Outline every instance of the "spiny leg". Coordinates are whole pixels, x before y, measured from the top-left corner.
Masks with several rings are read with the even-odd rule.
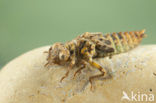
[[[95,45],[89,42],[87,42],[85,46],[81,49],[81,54],[84,55],[85,59],[89,64],[98,69],[101,73],[101,74],[96,75],[89,77],[89,81],[91,85],[91,90],[92,88],[92,81],[93,79],[101,77],[105,75],[106,74],[106,70],[101,66],[92,60],[93,55],[95,55]],[[93,47],[91,49],[87,48],[89,47]]]
[[[61,78],[60,82],[62,82],[68,75],[70,70],[68,68],[68,70],[65,75]]]
[[[57,64],[56,64],[50,61],[49,61],[43,66],[46,67],[53,65],[59,65]]]
[[[101,73],[101,74],[96,75],[89,77],[89,81],[91,84],[91,90],[92,88],[92,81],[93,79],[101,77],[105,75],[106,74],[106,70],[101,66],[95,62],[91,60],[89,60],[89,63],[94,67],[98,69]]]
[[[67,76],[68,78],[68,75],[71,69],[72,69],[72,65],[70,65],[67,71],[63,77],[61,78],[60,82],[62,82]]]
[[[76,75],[76,74],[80,72],[80,71],[86,67],[86,65],[83,65],[82,67],[77,70],[74,74],[74,79]]]
[[[89,81],[91,85],[91,90],[92,88],[92,81],[93,79],[101,77],[105,75],[106,74],[106,70],[101,66],[92,60],[92,51],[90,51],[90,54],[88,51],[86,47],[84,47],[83,49],[82,47],[81,53],[87,57],[87,60],[89,63],[90,64],[94,67],[98,69],[101,73],[102,74],[95,75],[90,77],[89,80]]]
[[[86,65],[85,61],[82,61],[83,64],[82,65],[74,74],[73,80],[75,78],[77,73],[81,72],[81,70],[85,69],[87,64]]]
[[[68,75],[70,71],[73,67],[75,63],[75,57],[74,56],[70,56],[72,57],[71,65],[70,63],[69,68],[66,73],[65,76],[62,77],[60,81],[61,83],[67,76],[68,78]]]

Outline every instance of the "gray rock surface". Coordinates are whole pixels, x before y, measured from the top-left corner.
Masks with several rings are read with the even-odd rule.
[[[152,95],[156,95],[156,45],[149,45],[145,46],[140,46],[126,53],[121,54],[113,56],[112,59],[106,58],[97,59],[96,62],[100,63],[102,66],[108,70],[108,74],[105,78],[101,78],[94,81],[94,89],[92,92],[90,89],[90,84],[87,79],[92,75],[99,73],[99,71],[94,68],[89,67],[85,69],[73,79],[74,72],[79,68],[74,68],[70,73],[68,77],[64,79],[62,83],[59,82],[62,76],[66,73],[67,67],[60,66],[56,66],[44,67],[46,60],[47,54],[42,53],[47,50],[48,50],[49,46],[36,49],[26,53],[18,57],[7,64],[0,72],[0,103],[65,103],[123,103],[127,103],[129,100],[133,103],[138,103],[139,100],[144,102],[147,101],[153,101],[153,103],[156,103],[156,99],[154,102]],[[130,99],[124,99],[123,94],[127,95]],[[137,94],[133,99],[132,94]],[[142,94],[148,95],[146,96]]]

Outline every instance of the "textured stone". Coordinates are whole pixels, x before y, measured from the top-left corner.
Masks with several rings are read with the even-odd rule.
[[[156,45],[149,45],[147,46],[140,46],[133,50],[126,53],[121,54],[113,56],[112,59],[106,58],[96,59],[96,62],[100,63],[103,67],[107,69],[108,75],[104,78],[100,78],[94,81],[94,89],[92,92],[90,89],[90,84],[87,79],[92,75],[94,75],[100,72],[94,68],[89,67],[85,69],[73,79],[73,73],[79,68],[73,68],[70,73],[69,77],[65,78],[62,83],[59,82],[62,76],[66,73],[67,67],[59,66],[54,66],[44,67],[46,60],[47,54],[42,53],[50,47],[44,47],[37,49],[33,50],[22,55],[13,60],[4,67],[0,72],[0,103],[64,103],[62,102],[71,103],[127,103],[129,100],[121,100],[122,96],[123,96],[123,92],[127,93],[127,94],[133,103],[137,102],[131,99],[131,92],[137,94],[136,99],[139,100],[138,98],[143,94],[147,94],[148,98],[146,99],[150,99],[150,94],[156,94]],[[144,103],[146,98],[142,98],[144,99],[143,103]]]

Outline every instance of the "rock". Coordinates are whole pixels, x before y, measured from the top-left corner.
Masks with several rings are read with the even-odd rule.
[[[113,56],[112,59],[106,58],[96,59],[96,63],[97,62],[107,69],[108,75],[105,77],[94,81],[94,90],[90,90],[90,84],[87,79],[92,75],[94,75],[100,72],[94,68],[89,67],[85,69],[80,73],[73,79],[74,72],[79,68],[73,68],[70,73],[68,77],[64,79],[62,83],[60,83],[60,80],[65,73],[66,73],[67,67],[59,66],[54,66],[44,67],[46,60],[47,54],[43,53],[45,51],[49,49],[49,46],[33,50],[22,55],[13,60],[4,67],[0,72],[0,103],[65,103],[122,103],[126,103],[129,101],[133,101],[133,103],[140,101],[147,102],[151,101],[156,102],[154,99],[154,95],[156,94],[156,45],[148,45],[146,46],[140,46],[128,52]]]

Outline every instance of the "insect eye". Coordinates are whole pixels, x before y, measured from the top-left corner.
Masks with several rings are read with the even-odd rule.
[[[63,60],[65,57],[66,56],[62,53],[60,53],[59,58],[61,60]]]
[[[63,59],[66,57],[63,55],[60,57]]]

